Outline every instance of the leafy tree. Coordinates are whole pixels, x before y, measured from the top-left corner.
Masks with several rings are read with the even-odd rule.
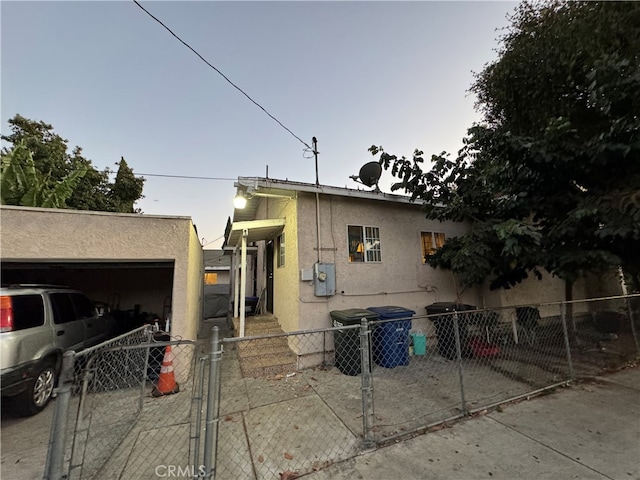
[[[570,2],[522,3],[512,14],[510,27],[501,39],[498,58],[479,73],[470,90],[478,96],[477,108],[483,113],[484,123],[472,126],[455,161],[445,153],[431,156],[431,168],[425,172],[423,152],[417,149],[411,159],[388,154],[380,147],[369,148],[374,155],[380,153],[380,162],[401,180],[391,189],[403,189],[424,202],[428,218],[471,222],[470,233],[447,242],[430,260],[430,264],[455,271],[468,286],[491,278],[491,288],[510,287],[542,268],[567,281],[567,299],[571,299],[571,286],[585,271],[599,272],[620,264],[634,283],[633,288],[640,291],[640,2]]]
[[[63,208],[67,199],[71,196],[75,188],[87,171],[86,167],[75,170],[53,186],[36,170],[32,154],[28,149],[25,142],[20,142],[10,150],[1,154],[2,166],[0,173],[0,199],[2,204],[52,208]]]
[[[132,170],[122,156],[121,161],[116,164],[119,166],[116,176],[115,182],[111,189],[110,198],[117,211],[127,213],[135,213],[134,204],[142,195],[144,179],[135,177]]]
[[[52,189],[76,172],[84,172],[74,184],[73,190],[57,208],[71,208],[81,210],[87,210],[117,212],[135,212],[133,206],[142,196],[144,179],[135,177],[132,170],[124,162],[125,168],[121,174],[119,169],[114,184],[109,182],[109,177],[112,172],[107,168],[101,171],[96,169],[90,160],[85,158],[80,147],[75,147],[69,154],[68,149],[68,141],[56,133],[51,125],[44,122],[31,120],[18,114],[8,121],[12,133],[1,138],[14,146],[24,145],[31,155],[35,171],[38,173],[40,181],[44,182],[43,188]],[[10,150],[4,147],[3,155],[9,154]]]

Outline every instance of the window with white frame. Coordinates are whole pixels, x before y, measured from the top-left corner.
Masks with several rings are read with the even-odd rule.
[[[427,263],[429,256],[435,253],[436,250],[444,245],[445,241],[445,234],[440,232],[421,232],[422,259],[422,263]]]
[[[379,228],[367,226],[348,225],[348,240],[349,262],[381,262],[381,246]]]
[[[277,259],[277,267],[285,267],[285,234],[284,232],[277,237],[276,245]]]

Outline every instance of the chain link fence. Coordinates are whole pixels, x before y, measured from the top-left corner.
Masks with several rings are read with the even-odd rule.
[[[640,295],[567,303],[530,305],[483,311],[466,305],[427,308],[427,313],[388,317],[364,312],[362,318],[320,330],[224,339],[220,378],[219,438],[215,467],[216,479],[271,479],[294,474],[303,475],[355,455],[364,450],[467,416],[560,386],[578,378],[622,367],[640,356],[637,332],[640,309],[632,307]]]
[[[465,305],[452,305],[448,310],[426,307],[427,315],[416,315],[410,318],[372,322],[374,367],[372,372],[375,409],[373,413],[375,440],[380,443],[450,420],[478,413],[501,404],[565,384],[580,377],[600,374],[608,369],[616,369],[636,360],[640,354],[637,331],[638,311],[632,308],[634,297],[614,297],[606,299],[521,306],[490,310],[477,310]],[[426,328],[406,335],[407,324]]]
[[[317,470],[405,436],[426,431],[451,421],[564,385],[568,382],[622,367],[639,359],[640,295],[563,303],[526,305],[484,311],[467,305],[433,304],[423,314],[392,307],[393,316],[384,307],[377,311],[360,310],[331,315],[334,327],[281,334],[275,317],[263,323],[252,319],[260,334],[241,338],[219,338],[219,329],[214,327],[209,344],[171,340],[166,334],[138,331],[81,355],[65,354],[66,374],[61,376],[53,431],[46,478],[59,479],[179,477],[183,478],[256,479],[290,478]]]

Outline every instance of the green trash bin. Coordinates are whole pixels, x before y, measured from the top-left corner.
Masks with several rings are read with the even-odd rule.
[[[409,332],[412,339],[413,347],[413,354],[417,356],[422,356],[426,355],[426,335],[420,331],[418,332]]]
[[[351,329],[336,330],[334,332],[335,365],[343,374],[353,376],[361,374],[362,369],[361,360],[360,337],[360,328],[349,328]],[[334,328],[355,325],[360,325],[363,317],[371,321],[378,320],[378,315],[368,310],[356,309],[339,310],[331,311],[330,314]]]

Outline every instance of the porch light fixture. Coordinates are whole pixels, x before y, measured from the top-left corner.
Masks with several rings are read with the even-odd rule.
[[[233,202],[236,209],[244,209],[248,200],[255,197],[282,198],[291,200],[296,198],[295,194],[286,195],[280,194],[267,193],[256,191],[255,188],[241,186],[238,190]]]
[[[242,191],[238,191],[238,192],[234,199],[234,207],[237,209],[243,209],[246,207],[247,199],[244,195]]]

